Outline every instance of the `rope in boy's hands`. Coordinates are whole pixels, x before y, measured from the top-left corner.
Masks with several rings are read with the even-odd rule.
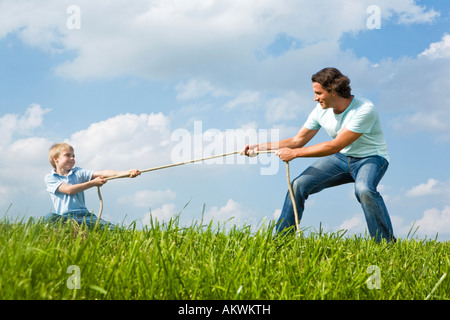
[[[104,179],[105,181],[114,179],[130,177],[133,178],[141,174],[141,173],[159,170],[162,169],[196,162],[203,161],[215,158],[223,157],[236,154],[245,155],[252,157],[262,153],[276,153],[276,150],[259,150],[258,145],[247,145],[244,150],[240,151],[236,151],[219,155],[196,159],[183,162],[166,165],[143,170],[140,171],[135,169],[134,170],[130,170],[128,174],[119,176],[111,177]],[[297,208],[290,180],[289,166],[289,162],[285,160],[287,172],[287,178],[291,200],[293,205],[296,227],[298,233],[300,234],[298,217]],[[99,199],[100,203],[99,215],[95,224],[94,229],[96,229],[100,221],[103,210],[103,201],[100,189],[100,186],[97,186]]]

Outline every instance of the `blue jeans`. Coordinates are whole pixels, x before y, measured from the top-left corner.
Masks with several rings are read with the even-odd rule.
[[[321,191],[324,189],[348,183],[355,183],[355,194],[357,199],[360,203],[364,212],[370,236],[379,242],[384,238],[387,242],[395,241],[393,230],[388,212],[382,197],[377,190],[377,186],[388,168],[388,162],[385,158],[378,156],[371,156],[363,158],[359,158],[349,157],[338,153],[320,159],[314,163],[292,182],[293,191],[296,202],[299,222],[303,214],[305,201],[310,195]],[[288,191],[276,229],[277,234],[290,227],[295,226],[295,220],[292,202]]]
[[[68,212],[61,215],[60,214],[50,213],[45,216],[44,220],[46,223],[65,222],[70,219],[76,221],[77,223],[86,225],[89,228],[93,229],[97,220],[98,220],[97,216],[92,213]],[[113,224],[102,219],[99,219],[99,229],[107,228],[112,229],[115,227]]]

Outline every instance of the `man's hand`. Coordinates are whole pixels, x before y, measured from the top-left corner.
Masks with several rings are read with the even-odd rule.
[[[131,169],[130,171],[129,169],[130,178],[134,178],[140,175],[142,173],[139,170],[135,169]]]
[[[285,162],[288,162],[296,158],[296,155],[294,150],[289,148],[284,148],[277,150],[275,153],[275,155],[279,156],[280,159]]]
[[[240,155],[245,155],[251,157],[257,156],[258,155],[259,147],[257,144],[251,144],[253,145],[248,144],[240,153]]]

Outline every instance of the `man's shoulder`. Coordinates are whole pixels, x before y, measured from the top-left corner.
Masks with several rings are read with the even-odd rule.
[[[357,109],[376,109],[374,103],[370,100],[366,98],[356,97],[354,97],[352,101],[352,105]]]
[[[352,102],[352,108],[354,113],[359,114],[372,114],[374,115],[378,113],[378,112],[375,106],[371,100],[365,98],[355,97],[354,98]]]

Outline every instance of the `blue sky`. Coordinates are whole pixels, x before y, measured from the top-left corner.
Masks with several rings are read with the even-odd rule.
[[[449,124],[450,50],[450,3],[446,1],[326,1],[319,3],[308,1],[205,1],[109,1],[107,5],[90,1],[2,1],[0,6],[0,211],[12,218],[44,215],[53,209],[42,178],[51,170],[47,157],[48,148],[55,142],[65,141],[74,145],[78,166],[94,170],[111,169],[145,169],[187,159],[222,153],[243,147],[251,139],[289,138],[297,132],[314,106],[310,76],[323,67],[334,66],[350,77],[353,94],[371,99],[379,110],[391,157],[390,167],[380,184],[397,236],[406,237],[411,228],[419,227],[415,235],[422,238],[450,239],[450,229]],[[248,159],[235,157],[147,173],[134,180],[125,179],[110,181],[102,189],[105,205],[103,217],[113,222],[149,222],[149,212],[160,220],[167,220],[179,213],[181,222],[186,225],[201,218],[204,206],[204,219],[256,226],[279,215],[287,189],[284,163],[272,156]],[[365,233],[366,225],[362,211],[353,194],[353,184],[322,191],[308,199],[301,226],[330,231],[348,229],[348,234]],[[291,164],[291,177],[298,175],[313,159],[296,159]],[[377,28],[368,28],[367,20],[374,17],[367,10],[372,4],[379,8],[380,23]],[[96,212],[99,206],[96,190],[87,190],[85,194],[88,208]],[[322,131],[313,141],[317,143],[329,139]],[[67,10],[74,5],[79,11]]]

